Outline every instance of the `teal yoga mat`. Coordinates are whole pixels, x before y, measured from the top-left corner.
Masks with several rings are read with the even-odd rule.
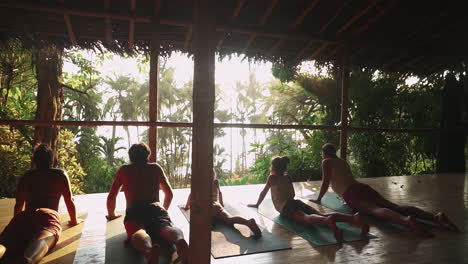
[[[288,243],[277,236],[266,230],[262,230],[262,236],[258,238],[253,237],[249,228],[242,225],[236,225],[234,227],[219,223],[216,223],[213,228],[212,232],[211,253],[215,259],[242,255],[283,250],[291,248]],[[232,215],[239,215],[250,218],[244,214],[244,210],[251,211],[247,209],[239,210],[234,206],[225,203],[225,209]],[[179,207],[182,213],[189,222],[190,220],[190,210],[184,210],[182,205]],[[260,226],[261,229],[264,229]]]
[[[295,233],[315,245],[320,246],[330,245],[338,243],[330,229],[325,226],[317,225],[308,225],[297,223],[290,219],[280,216],[274,207],[271,199],[265,199],[258,210],[259,213],[272,220],[290,231]],[[343,232],[343,242],[349,242],[358,241],[373,238],[377,237],[369,233],[367,237],[362,238],[360,235],[361,230],[343,223],[337,223],[337,225]]]
[[[321,205],[339,212],[350,214],[354,213],[352,209],[347,205],[344,202],[336,193],[327,192],[324,196],[321,201]],[[399,224],[395,224],[373,216],[368,215],[364,215],[365,221],[372,225],[384,228],[389,229],[396,232],[402,232],[409,231],[409,229]],[[430,227],[439,227],[432,222],[421,219],[417,219],[418,223],[420,223]],[[317,195],[309,197],[310,199],[318,197]]]

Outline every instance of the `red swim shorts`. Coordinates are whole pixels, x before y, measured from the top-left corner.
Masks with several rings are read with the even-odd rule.
[[[343,198],[347,205],[351,207],[354,210],[356,210],[362,200],[378,202],[385,199],[380,195],[380,194],[371,187],[369,185],[361,183],[357,183],[350,185],[346,190],[343,195]]]
[[[33,210],[24,211],[13,217],[13,218],[5,228],[0,236],[1,241],[5,244],[8,256],[15,256],[22,255],[28,244],[35,234],[41,231],[47,231],[53,234],[58,242],[58,240],[62,230],[61,226],[59,214],[54,210],[47,208],[40,208]]]

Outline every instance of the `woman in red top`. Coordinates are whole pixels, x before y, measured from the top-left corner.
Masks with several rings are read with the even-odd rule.
[[[13,218],[0,235],[0,259],[6,261],[6,263],[38,263],[57,242],[61,232],[60,218],[58,212],[58,206],[62,194],[70,216],[70,225],[77,225],[76,210],[72,195],[68,178],[66,172],[60,169],[52,168],[54,157],[53,152],[47,144],[41,144],[35,147],[33,157],[33,161],[35,168],[28,171],[20,178],[16,192],[16,201]]]

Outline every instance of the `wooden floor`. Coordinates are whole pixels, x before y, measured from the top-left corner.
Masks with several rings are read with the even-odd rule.
[[[212,259],[211,263],[219,264],[236,263],[275,263],[279,264],[296,263],[468,263],[468,234],[465,230],[468,223],[468,179],[465,174],[440,174],[436,175],[403,176],[361,179],[371,185],[383,195],[396,203],[417,206],[423,209],[434,212],[445,211],[463,231],[459,233],[433,229],[436,238],[426,239],[409,232],[396,233],[374,227],[370,227],[372,233],[379,237],[372,240],[317,247],[304,240],[300,237],[267,220],[260,223],[269,231],[280,236],[291,244],[292,249],[273,252],[263,253],[218,259]],[[55,252],[57,256],[69,256],[65,258],[50,258],[42,263],[100,263],[104,263],[102,253],[105,249],[102,242],[103,235],[105,236],[105,222],[103,218],[106,213],[105,200],[107,194],[92,194],[88,195],[77,195],[75,198],[79,212],[88,213],[87,220],[84,224],[83,236],[77,242],[81,228],[69,234],[74,240],[70,242],[76,246],[63,247],[61,253]],[[255,202],[263,185],[251,185],[249,186],[238,186],[222,187],[224,199],[240,205]],[[189,190],[185,189],[174,190],[174,199],[169,212],[175,224],[181,227],[188,240],[189,230],[189,224],[176,206],[185,203]],[[320,182],[304,182],[295,184],[296,198],[307,196],[317,192]],[[2,199],[0,203],[0,229],[9,221],[13,208],[13,199]],[[117,210],[123,211],[125,207],[124,195],[119,195]],[[311,203],[312,206],[323,212],[329,212],[330,210]],[[60,213],[67,213],[62,203],[60,209]],[[245,207],[251,214],[251,209]],[[75,257],[76,247],[78,251]],[[70,256],[74,256],[73,262]]]

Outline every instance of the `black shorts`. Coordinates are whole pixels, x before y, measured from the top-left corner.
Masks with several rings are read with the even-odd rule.
[[[155,204],[137,204],[130,207],[126,209],[126,215],[124,219],[124,223],[127,233],[129,237],[138,230],[142,228],[149,234],[152,239],[159,238],[161,229],[172,226],[172,222],[166,210],[158,204],[154,203]]]
[[[282,210],[281,215],[289,218],[290,217],[296,212],[302,212],[309,215],[312,214],[319,214],[319,212],[313,208],[303,202],[299,200],[289,200],[285,205]]]

